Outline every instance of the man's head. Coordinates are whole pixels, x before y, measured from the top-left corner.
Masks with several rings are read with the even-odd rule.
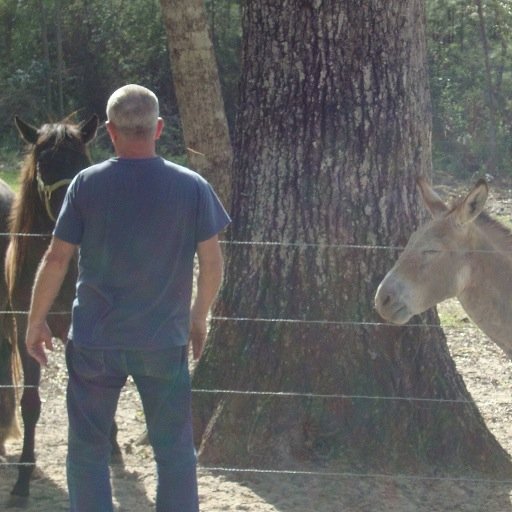
[[[106,110],[108,123],[115,125],[117,131],[130,138],[150,138],[154,137],[159,119],[159,104],[156,95],[148,89],[139,85],[134,84],[130,84],[117,89],[110,97],[108,101]]]

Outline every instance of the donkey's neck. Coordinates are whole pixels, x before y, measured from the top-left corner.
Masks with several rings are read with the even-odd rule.
[[[463,291],[457,296],[466,312],[482,331],[486,334],[512,358],[512,247],[504,247],[502,243],[486,243],[479,245],[484,251],[472,253],[468,258],[469,276]]]

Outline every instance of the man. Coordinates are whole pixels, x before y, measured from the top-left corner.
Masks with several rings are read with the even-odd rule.
[[[26,340],[28,352],[42,365],[48,364],[45,349],[52,350],[52,335],[45,320],[75,252],[79,247],[79,271],[66,356],[69,375],[67,398],[69,424],[67,470],[71,511],[76,512],[107,512],[113,510],[108,464],[110,451],[109,434],[120,392],[128,375],[132,376],[140,394],[145,414],[149,440],[154,450],[158,476],[156,507],[158,512],[196,512],[198,508],[196,461],[193,443],[190,406],[191,394],[187,360],[187,342],[190,337],[195,360],[200,357],[205,343],[207,315],[221,284],[223,263],[217,235],[229,222],[229,218],[209,184],[194,172],[166,161],[156,154],[156,142],[164,129],[156,96],[146,88],[131,84],[116,90],[108,100],[106,125],[117,156],[84,170],[71,183],[58,219],[49,248],[42,260],[34,283]],[[190,309],[195,253],[199,264],[197,295]]]

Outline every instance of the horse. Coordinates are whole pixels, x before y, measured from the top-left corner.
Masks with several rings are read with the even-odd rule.
[[[87,146],[95,137],[99,118],[95,115],[81,124],[74,123],[68,118],[60,122],[44,124],[38,129],[15,116],[15,124],[21,137],[29,146],[29,150],[23,163],[20,178],[20,189],[13,202],[9,220],[10,238],[5,257],[5,275],[9,307],[12,312],[13,323],[11,347],[17,347],[23,373],[23,389],[20,403],[24,429],[22,452],[19,461],[18,478],[11,492],[13,498],[25,499],[29,496],[30,480],[35,464],[35,431],[41,409],[39,387],[41,371],[38,363],[27,353],[24,341],[27,323],[26,312],[30,306],[32,286],[39,263],[47,248],[68,186],[76,174],[91,163]],[[77,276],[77,266],[71,264],[48,318],[49,327],[56,338],[66,341],[70,322],[70,313]],[[111,439],[113,457],[120,457],[121,452],[116,440],[117,428],[114,422]]]
[[[377,288],[374,302],[377,311],[383,319],[395,324],[403,325],[413,316],[423,312],[448,298],[456,297],[472,321],[495,343],[503,350],[508,357],[512,357],[512,294],[510,288],[512,281],[512,232],[483,211],[488,195],[488,183],[482,179],[477,182],[467,195],[450,207],[445,204],[422,176],[417,182],[423,200],[432,218],[413,233],[399,258]]]

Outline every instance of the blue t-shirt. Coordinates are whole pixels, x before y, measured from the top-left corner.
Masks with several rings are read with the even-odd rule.
[[[158,157],[144,159],[113,158],[88,168],[79,173],[70,185],[54,231],[56,238],[79,246],[79,272],[72,314],[70,337],[77,345],[101,349],[156,349],[186,345],[188,338],[193,276],[194,256],[198,243],[214,236],[228,224],[230,219],[210,185],[196,173]]]

